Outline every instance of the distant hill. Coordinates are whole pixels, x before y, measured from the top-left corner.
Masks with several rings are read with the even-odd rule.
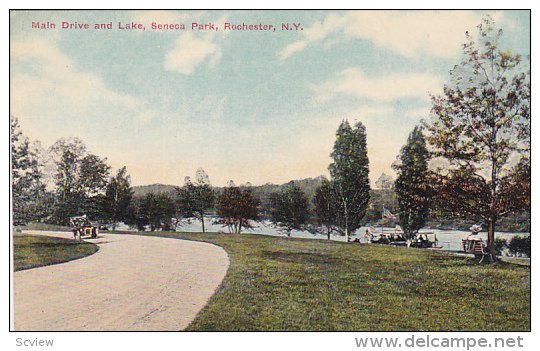
[[[133,187],[134,195],[136,197],[142,197],[149,193],[153,193],[176,194],[175,185],[155,184],[150,185],[136,186]],[[324,176],[319,176],[315,178],[308,178],[294,181],[294,183],[302,189],[310,199],[315,195],[316,188],[320,185],[325,178]],[[265,199],[269,197],[273,193],[278,192],[285,187],[289,183],[279,184],[275,184],[267,183],[267,184],[256,186],[251,186],[255,195]],[[215,190],[220,191],[224,188],[222,187],[215,187]],[[243,184],[239,186],[241,187],[247,186]]]
[[[134,192],[134,196],[137,197],[142,197],[149,193],[157,193],[174,194],[176,193],[175,188],[176,187],[172,185],[158,184],[150,184],[152,185],[134,186],[132,187]]]

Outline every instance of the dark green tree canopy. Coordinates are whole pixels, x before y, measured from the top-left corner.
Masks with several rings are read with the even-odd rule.
[[[341,123],[336,133],[336,139],[333,151],[331,155],[334,161],[329,168],[337,199],[336,203],[338,207],[336,211],[336,224],[342,234],[348,236],[361,226],[361,222],[365,214],[368,205],[370,194],[369,171],[369,162],[367,152],[366,130],[364,126],[361,122],[357,122],[353,129],[346,120]]]
[[[125,166],[120,169],[114,177],[111,177],[109,183],[107,184],[103,201],[103,215],[108,219],[112,221],[113,229],[114,230],[117,222],[124,221],[128,218],[130,205],[133,197],[133,191],[131,187],[129,174],[128,174]]]
[[[50,198],[46,193],[46,187],[44,181],[44,176],[39,159],[39,152],[36,146],[30,142],[28,138],[24,136],[17,118],[10,115],[11,176],[11,180],[13,201],[13,214],[14,220],[24,222],[32,220],[37,220],[49,214],[50,210]]]
[[[308,219],[308,206],[309,202],[304,192],[292,182],[290,182],[284,191],[277,193],[272,196],[272,215],[271,219],[273,223],[284,231],[290,236],[292,230],[300,230],[304,229]]]
[[[221,218],[219,222],[228,228],[229,232],[239,234],[243,228],[252,228],[252,221],[259,221],[258,210],[259,201],[254,196],[251,188],[247,187],[242,189],[234,184],[231,180],[228,185],[223,191],[218,198],[217,209],[217,213]]]
[[[429,212],[433,194],[430,173],[428,169],[428,163],[430,156],[426,146],[426,142],[420,127],[415,127],[409,136],[406,145],[402,148],[398,160],[400,161],[392,167],[397,171],[398,176],[395,182],[395,189],[397,196],[399,208],[399,222],[404,232],[406,237],[411,238],[425,225]]]
[[[147,193],[144,197],[135,199],[130,209],[129,224],[135,224],[139,230],[145,230],[145,226],[149,226],[151,231],[160,230],[175,230],[172,226],[172,220],[175,215],[175,200],[166,194],[158,193]]]
[[[56,182],[54,219],[57,224],[68,224],[70,216],[78,216],[83,214],[87,214],[92,218],[99,216],[105,190],[109,177],[110,167],[106,162],[106,158],[101,158],[95,155],[88,153],[84,144],[79,138],[61,138],[50,148],[50,152],[53,156],[56,168],[54,176]]]
[[[338,196],[331,181],[324,180],[320,187],[317,188],[316,193],[313,199],[314,205],[314,209],[317,219],[318,224],[323,227],[329,241],[331,235],[336,229],[337,222],[336,219],[338,215],[337,212],[339,208]]]
[[[198,169],[196,176],[196,183],[193,183],[189,177],[186,177],[184,186],[177,189],[178,198],[177,202],[180,215],[185,218],[194,217],[200,220],[202,225],[202,231],[205,232],[204,216],[209,210],[213,208],[215,199],[215,195],[210,183],[209,177],[207,175],[202,169]]]

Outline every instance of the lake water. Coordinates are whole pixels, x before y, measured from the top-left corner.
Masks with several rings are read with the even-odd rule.
[[[448,230],[432,229],[425,229],[420,231],[420,235],[425,232],[434,233],[427,236],[432,241],[436,235],[438,241],[438,245],[442,246],[443,250],[447,250],[456,251],[461,250],[461,241],[472,233],[468,231]],[[242,232],[253,234],[260,234],[276,236],[285,236],[286,234],[276,228],[268,221],[256,223],[255,229],[243,229]],[[294,230],[290,233],[292,237],[324,240],[328,239],[326,235],[318,234],[313,234],[306,231],[298,231]],[[202,232],[202,227],[199,221],[192,221],[189,223],[185,222],[177,228],[178,231],[193,232]],[[208,218],[205,222],[205,227],[207,232],[212,232],[216,233],[220,232],[227,233],[227,229],[219,224],[213,224],[213,218]],[[529,233],[510,233],[496,232],[496,238],[503,238],[509,241],[514,235],[529,236]],[[361,242],[366,243],[369,241],[363,237],[368,227],[361,227],[355,233],[355,237],[359,238]],[[333,235],[330,240],[341,241],[345,242],[345,236]],[[122,223],[120,223],[116,230],[128,230],[131,229]],[[487,232],[482,232],[477,235],[484,240],[487,240]]]

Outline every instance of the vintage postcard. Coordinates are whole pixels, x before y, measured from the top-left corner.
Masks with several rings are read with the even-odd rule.
[[[531,11],[525,10],[13,10],[9,13],[12,284],[11,331],[419,331],[531,332]],[[425,346],[457,349],[518,347],[523,338],[518,333],[503,337],[488,333],[467,338],[423,338]],[[404,334],[388,334],[387,342],[410,347]],[[354,347],[373,348],[371,337],[356,337]],[[21,346],[34,346],[35,339],[20,339]]]

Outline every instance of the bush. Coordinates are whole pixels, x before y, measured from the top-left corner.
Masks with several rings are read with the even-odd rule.
[[[508,243],[507,243],[506,239],[500,238],[496,238],[493,244],[493,248],[496,255],[500,256],[501,255],[503,250],[508,247]]]
[[[508,245],[509,252],[514,255],[526,255],[527,257],[531,257],[531,240],[530,236],[525,237],[517,236],[517,235],[513,237]]]

